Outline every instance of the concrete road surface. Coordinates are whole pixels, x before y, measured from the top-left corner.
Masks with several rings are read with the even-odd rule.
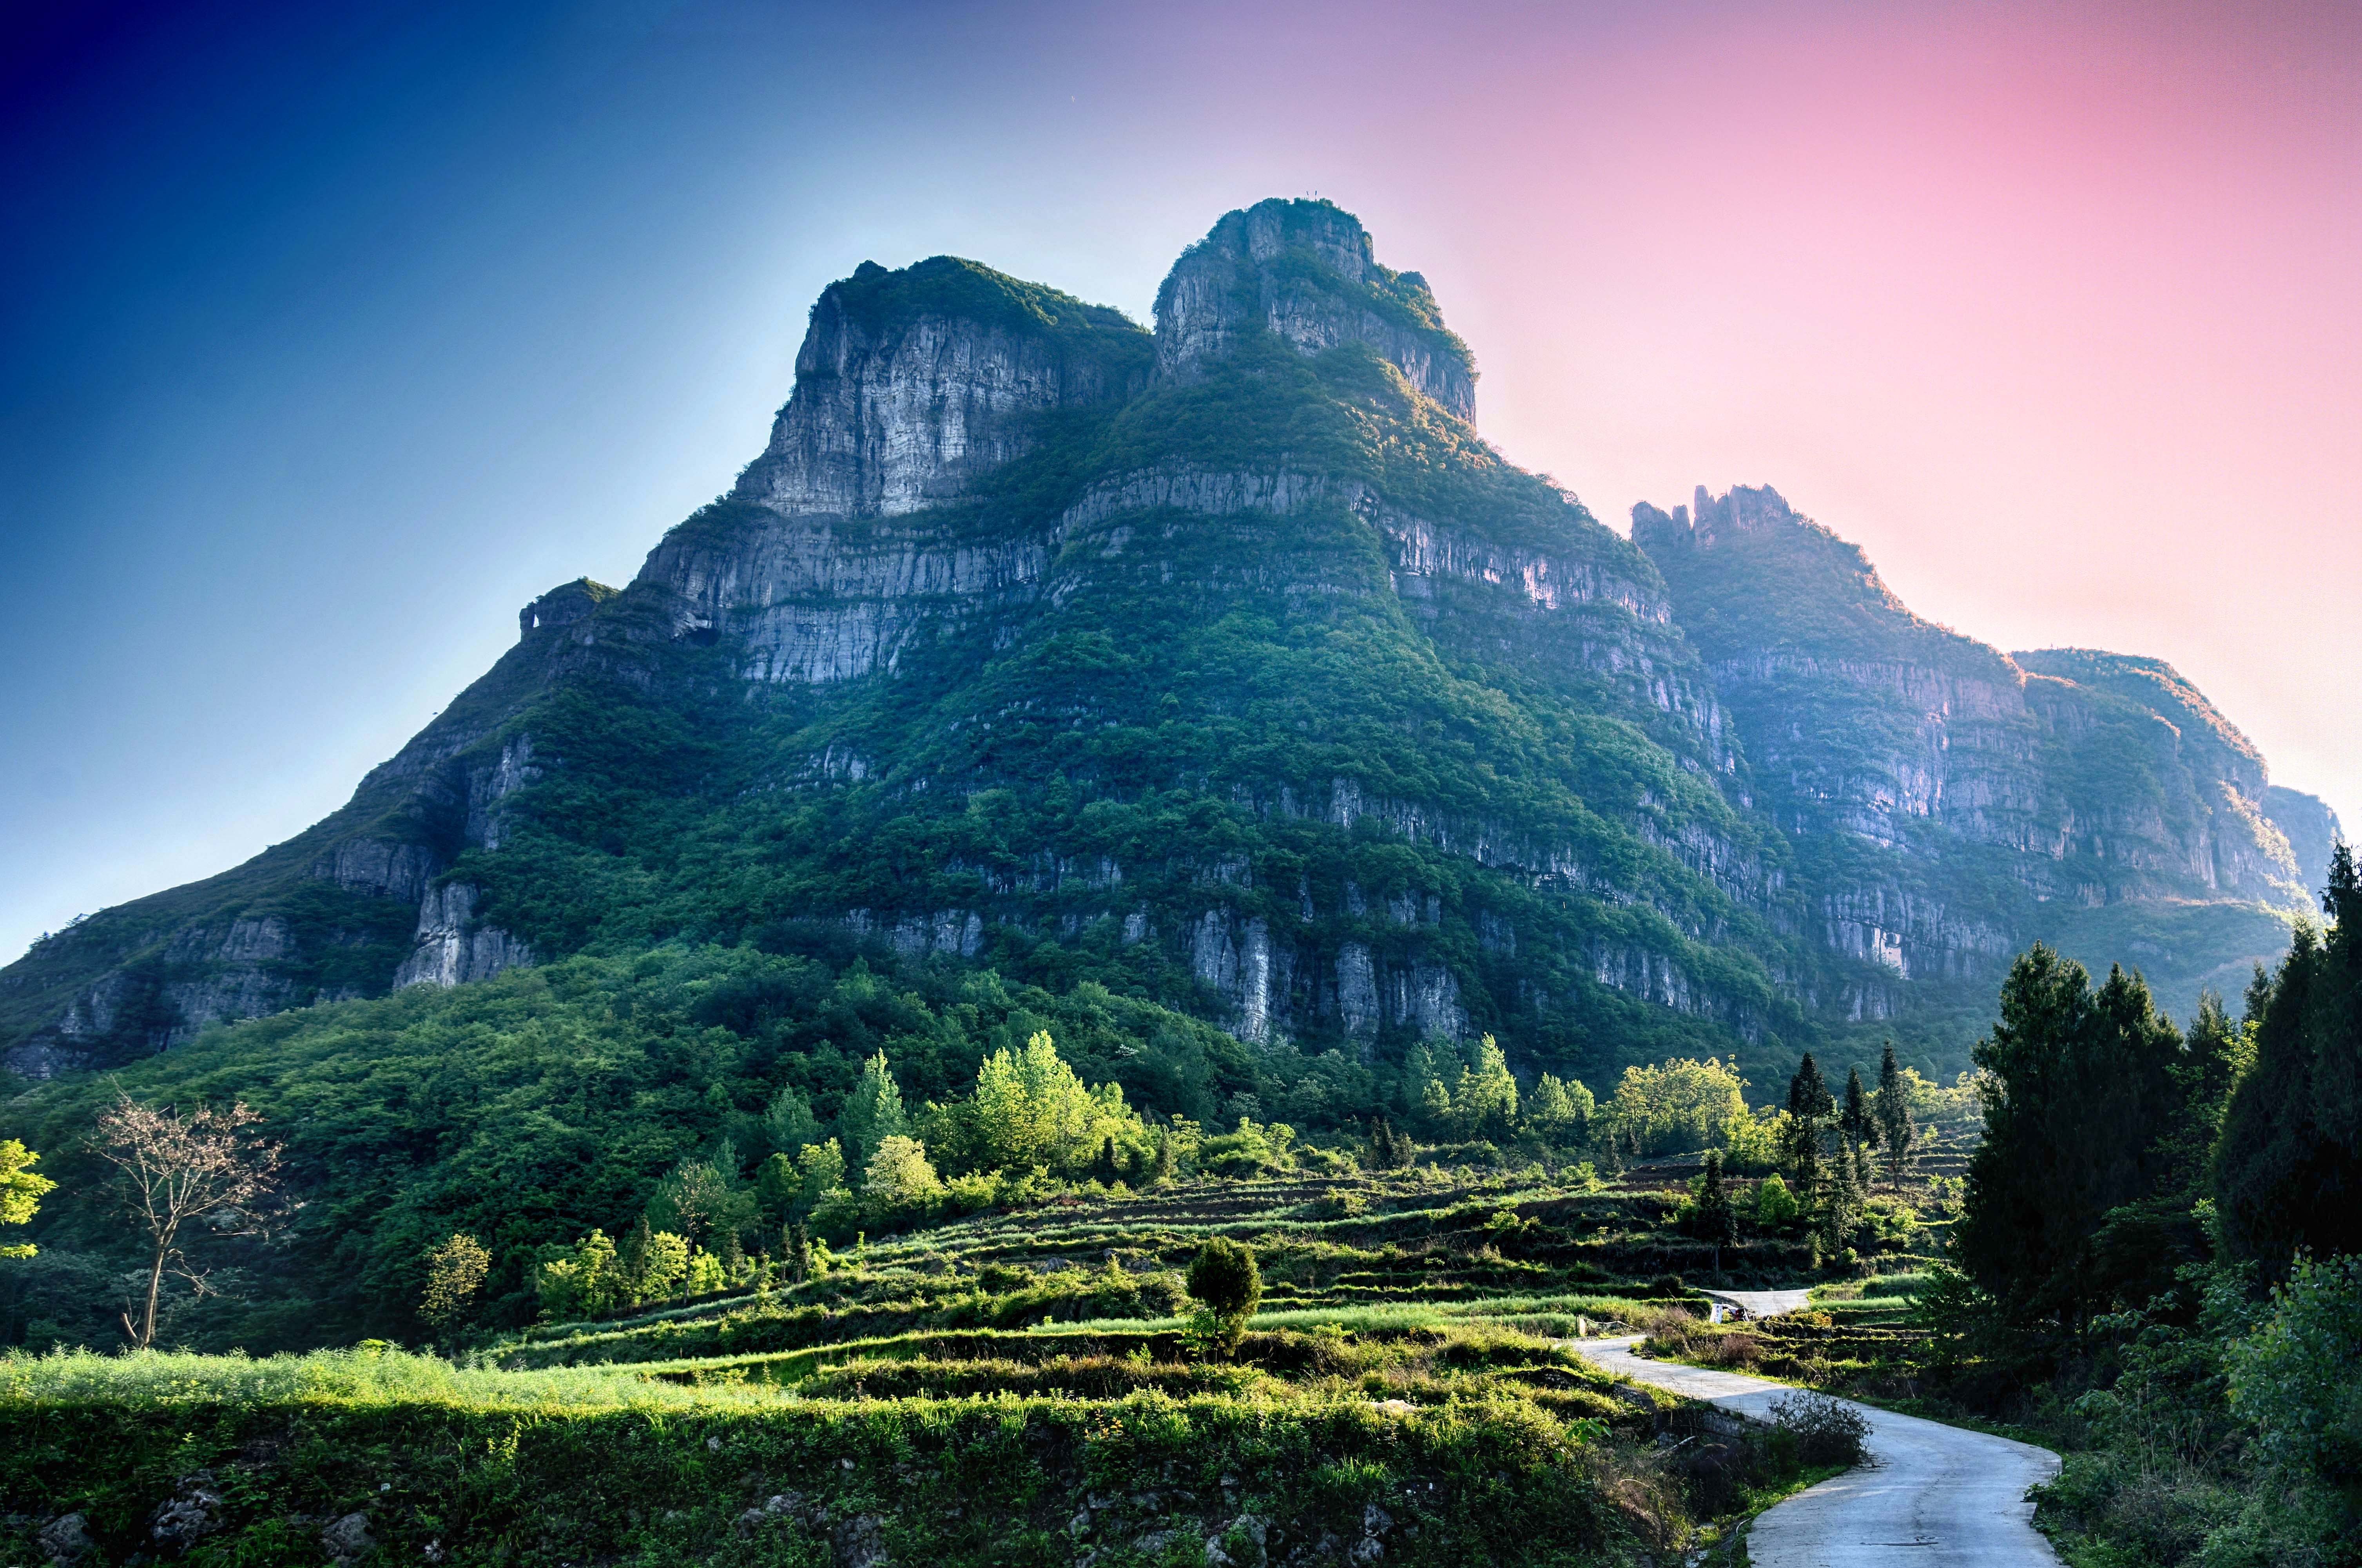
[[[2056,1474],[2060,1461],[2050,1452],[2003,1439],[1854,1404],[1871,1424],[1869,1447],[1874,1463],[1821,1484],[1775,1506],[1758,1518],[1747,1540],[1753,1568],[2012,1568],[2058,1563],[2047,1541],[2032,1528],[2027,1488]],[[1581,1353],[1609,1371],[1760,1419],[1774,1400],[1796,1390],[1767,1380],[1634,1357],[1638,1337],[1573,1342]]]
[[[1701,1292],[1714,1300],[1742,1308],[1751,1319],[1771,1317],[1803,1309],[1809,1305],[1810,1294],[1808,1289],[1754,1291],[1711,1290],[1701,1287]]]

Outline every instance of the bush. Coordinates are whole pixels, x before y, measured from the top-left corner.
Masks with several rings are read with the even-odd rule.
[[[1260,1301],[1263,1288],[1259,1267],[1253,1250],[1220,1235],[1209,1239],[1191,1265],[1187,1275],[1187,1292],[1206,1309],[1213,1339],[1226,1351],[1234,1350],[1244,1336],[1246,1325]]]
[[[1837,1464],[1854,1466],[1867,1462],[1866,1440],[1870,1430],[1869,1419],[1854,1405],[1816,1393],[1801,1391],[1773,1402],[1769,1412],[1773,1427],[1794,1437],[1800,1462],[1812,1466]]]

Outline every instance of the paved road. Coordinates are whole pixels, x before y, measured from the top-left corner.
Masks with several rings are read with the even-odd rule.
[[[2058,1563],[2047,1540],[2032,1529],[2027,1488],[2056,1474],[2059,1461],[2049,1452],[1996,1437],[1856,1405],[1871,1424],[1869,1446],[1875,1463],[1823,1483],[1773,1507],[1757,1518],[1747,1540],[1753,1568],[2030,1568]],[[1760,1419],[1773,1400],[1795,1390],[1787,1386],[1732,1374],[1634,1357],[1638,1337],[1573,1342],[1582,1353],[1611,1371]]]
[[[1755,1291],[1701,1290],[1713,1300],[1742,1308],[1752,1318],[1770,1317],[1805,1308],[1810,1302],[1810,1289]]]

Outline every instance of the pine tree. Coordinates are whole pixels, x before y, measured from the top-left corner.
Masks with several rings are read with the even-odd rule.
[[[2183,1110],[2174,1070],[2182,1055],[2180,1036],[2157,1011],[2145,982],[2118,969],[2095,992],[2084,969],[2039,944],[2017,959],[2001,990],[1999,1020],[1972,1053],[1987,1077],[1984,1136],[1970,1161],[1955,1246],[1965,1271],[2020,1323],[2054,1320],[2072,1331],[2114,1294],[2116,1280],[2096,1265],[2095,1240],[2111,1210],[2155,1198],[2171,1175],[2170,1135]]]
[[[1706,1240],[1715,1247],[1713,1271],[1720,1274],[1719,1253],[1724,1246],[1734,1244],[1737,1239],[1737,1218],[1724,1177],[1722,1152],[1712,1149],[1705,1154],[1697,1198],[1696,1222],[1701,1239]]]
[[[2215,1197],[2224,1241],[2234,1258],[2257,1261],[2272,1276],[2283,1275],[2300,1250],[2324,1255],[2362,1252],[2362,884],[2348,845],[2334,849],[2323,905],[2333,922],[2324,933],[2300,926],[2290,954],[2270,983],[2251,988],[2249,1008],[2257,1014],[2253,1033],[2253,1066],[2240,1077],[2224,1117],[2216,1163]]]
[[[1152,1178],[1153,1185],[1161,1187],[1171,1184],[1175,1178],[1177,1168],[1177,1153],[1170,1129],[1160,1129],[1156,1145],[1155,1157]]]
[[[1908,1100],[1908,1092],[1891,1040],[1884,1044],[1880,1070],[1880,1084],[1876,1098],[1875,1117],[1890,1183],[1898,1187],[1906,1173],[1916,1132]]]
[[[637,1220],[620,1249],[618,1266],[622,1289],[629,1305],[636,1305],[647,1298],[646,1283],[650,1275],[653,1253],[653,1229],[644,1212]]]
[[[1804,1055],[1789,1087],[1784,1161],[1796,1197],[1807,1207],[1815,1201],[1824,1183],[1821,1142],[1823,1123],[1836,1108],[1813,1056],[1808,1053]]]
[[[838,1117],[838,1133],[850,1169],[862,1170],[886,1137],[907,1135],[911,1127],[885,1053],[881,1049],[865,1062],[862,1072],[847,1097]]]
[[[1860,1149],[1872,1141],[1875,1130],[1866,1093],[1858,1069],[1850,1067],[1839,1118],[1839,1126],[1842,1136],[1852,1148]]]

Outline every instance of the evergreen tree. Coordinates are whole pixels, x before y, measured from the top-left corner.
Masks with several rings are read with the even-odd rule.
[[[2182,1054],[2180,1035],[2157,1011],[2145,982],[2116,968],[2095,993],[2083,968],[2038,944],[2017,960],[2001,990],[1999,1019],[1972,1055],[1985,1073],[1983,1137],[1970,1162],[1954,1246],[1967,1274],[2003,1302],[2013,1321],[2055,1321],[2071,1331],[2112,1294],[2112,1282],[2094,1265],[2096,1236],[2111,1210],[2156,1197],[2170,1174],[2169,1137],[2182,1111],[2182,1094],[2174,1076]]]
[[[1837,1152],[1837,1157],[1830,1162],[1819,1200],[1814,1232],[1819,1241],[1819,1257],[1835,1263],[1838,1253],[1849,1246],[1862,1214],[1864,1203],[1863,1165],[1858,1145],[1847,1144]]]
[[[793,1087],[783,1087],[772,1099],[764,1117],[764,1135],[774,1152],[790,1158],[806,1145],[818,1141],[821,1135],[819,1123],[804,1096]]]
[[[2270,986],[2250,988],[2250,1008],[2259,1012],[2253,1033],[2253,1066],[2239,1078],[2224,1120],[2213,1186],[2224,1240],[2233,1258],[2257,1261],[2273,1277],[2282,1276],[2301,1250],[2323,1256],[2362,1252],[2362,888],[2350,848],[2342,843],[2334,850],[2323,904],[2332,922],[2324,933],[2302,926]]]
[[[794,1284],[801,1285],[810,1278],[811,1261],[811,1247],[808,1227],[801,1220],[787,1226],[785,1241],[790,1279]]]
[[[758,1167],[755,1184],[755,1195],[761,1216],[770,1223],[778,1224],[794,1210],[801,1192],[801,1178],[789,1154],[773,1152]]]
[[[1737,1216],[1725,1181],[1722,1152],[1711,1150],[1705,1154],[1696,1202],[1696,1224],[1700,1237],[1709,1242],[1715,1248],[1713,1269],[1720,1274],[1719,1250],[1737,1242]]]
[[[1483,1035],[1473,1062],[1462,1067],[1450,1099],[1448,1115],[1458,1133],[1466,1138],[1508,1137],[1517,1121],[1519,1096],[1516,1081],[1493,1034]]]
[[[1908,1091],[1891,1040],[1883,1046],[1874,1112],[1874,1117],[1890,1183],[1899,1187],[1908,1167],[1916,1132],[1909,1102]]]
[[[1808,1207],[1816,1200],[1824,1183],[1821,1139],[1825,1121],[1835,1111],[1835,1104],[1812,1055],[1805,1053],[1789,1086],[1783,1163],[1797,1198]]]
[[[910,1128],[900,1091],[882,1049],[865,1061],[862,1073],[846,1098],[837,1120],[838,1135],[850,1168],[860,1171],[887,1137],[909,1135]]]
[[[627,1303],[635,1305],[647,1298],[645,1283],[650,1273],[653,1250],[653,1230],[645,1213],[636,1221],[619,1250],[617,1263],[621,1296]]]
[[[1171,1130],[1160,1128],[1158,1134],[1152,1179],[1153,1185],[1160,1187],[1170,1185],[1175,1178],[1177,1171],[1177,1153]]]
[[[1849,1067],[1838,1125],[1843,1137],[1853,1149],[1859,1150],[1873,1140],[1875,1130],[1867,1095],[1858,1069]]]

